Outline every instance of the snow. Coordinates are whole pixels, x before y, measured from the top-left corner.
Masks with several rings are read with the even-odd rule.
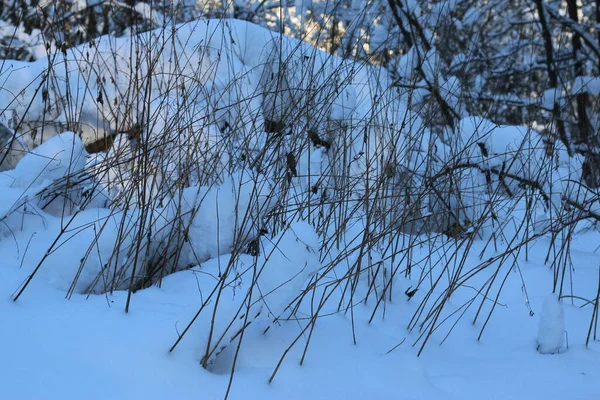
[[[560,352],[563,347],[564,341],[565,326],[564,319],[564,313],[563,306],[556,295],[550,295],[545,300],[540,318],[538,336],[538,351],[543,354],[552,354]]]
[[[249,221],[261,221],[264,215],[276,200],[276,195],[272,193],[272,187],[270,182],[262,182],[254,177],[244,174],[227,178],[225,183],[215,188],[203,187],[187,187],[182,194],[182,214],[192,216],[189,228],[190,249],[183,256],[193,263],[199,263],[222,254],[230,252],[236,240],[246,241],[258,235],[255,224]],[[178,204],[177,200],[172,202],[171,206]]]
[[[573,83],[571,91],[574,94],[585,92],[589,93],[595,96],[600,96],[600,78],[596,77],[588,76],[579,76],[581,77],[576,77]]]
[[[1,394],[7,399],[118,399],[208,398],[253,399],[257,398],[324,399],[410,398],[421,399],[591,399],[599,397],[600,341],[585,342],[598,285],[598,228],[566,203],[578,201],[597,213],[599,196],[593,189],[576,191],[582,160],[556,143],[545,143],[539,133],[522,126],[500,126],[482,116],[463,116],[454,130],[430,131],[402,93],[391,89],[391,80],[385,70],[343,60],[243,21],[204,20],[138,35],[155,62],[152,66],[123,52],[138,43],[135,37],[105,37],[70,50],[54,65],[55,83],[44,98],[33,89],[41,86],[48,58],[29,63],[8,61],[1,73],[0,108],[32,122],[44,116],[60,127],[69,114],[59,104],[60,92],[72,91],[71,111],[91,126],[91,132],[61,131],[26,153],[14,166],[0,173],[0,353],[5,366],[0,374]],[[136,120],[134,109],[146,109],[146,124],[139,140],[119,131],[107,152],[88,155],[83,144],[124,119]],[[424,75],[436,77],[437,54],[425,54]],[[408,76],[416,64],[418,56],[410,51],[400,61]],[[451,77],[441,85],[451,103],[459,82]],[[138,94],[131,109],[116,101],[131,91]],[[283,123],[283,132],[265,132],[267,121]],[[148,75],[152,84],[141,88],[135,77]],[[398,222],[395,217],[408,215],[416,221]],[[320,144],[309,141],[309,131],[319,136]],[[177,87],[167,78],[175,73],[180,77]],[[466,21],[479,17],[473,8]],[[553,231],[562,222],[568,229]]]
[[[544,93],[541,100],[542,100],[542,104],[546,109],[551,110],[553,109],[555,103],[559,103],[559,105],[562,98],[561,90],[557,89],[549,89],[544,92]]]
[[[11,211],[20,208],[29,196],[33,196],[55,181],[81,171],[85,165],[86,159],[86,153],[80,138],[71,132],[64,132],[39,146],[20,160],[14,169],[0,172],[0,186],[4,193],[4,197],[0,207],[0,218],[4,217]]]
[[[272,239],[263,239],[260,253],[257,263],[259,267],[258,288],[270,316],[275,319],[283,316],[285,310],[302,291],[309,277],[317,272],[321,267],[318,257],[319,239],[312,226],[306,223],[294,223],[283,233]]]
[[[47,56],[47,50],[44,42],[43,33],[38,29],[33,29],[29,33],[22,24],[17,27],[11,25],[5,21],[0,20],[0,36],[5,37],[11,37],[13,41],[17,44],[20,42],[27,44],[28,51],[34,59],[41,58]]]
[[[459,325],[451,340],[440,346],[435,345],[418,358],[410,344],[417,337],[407,333],[400,323],[401,316],[411,312],[417,304],[400,299],[388,305],[387,316],[368,324],[369,310],[359,306],[355,311],[357,345],[353,345],[350,315],[335,315],[325,318],[316,326],[304,365],[298,366],[303,346],[293,349],[272,384],[266,384],[283,351],[299,333],[300,327],[293,321],[283,322],[263,335],[264,326],[257,325],[248,331],[240,354],[230,399],[262,398],[321,399],[342,397],[351,399],[392,397],[400,392],[407,396],[426,399],[498,399],[530,397],[551,399],[570,398],[584,400],[598,397],[597,372],[600,362],[600,350],[596,344],[587,350],[577,336],[582,333],[569,328],[570,350],[549,358],[535,352],[537,317],[528,317],[519,287],[504,295],[506,306],[492,319],[493,325],[480,343],[469,324]],[[53,290],[40,281],[33,281],[34,287],[14,304],[8,297],[26,276],[17,266],[0,268],[0,285],[4,298],[0,304],[4,329],[0,331],[3,348],[3,358],[10,368],[5,368],[2,375],[3,393],[7,398],[139,398],[158,399],[167,397],[192,398],[200,393],[208,398],[223,398],[228,382],[228,370],[221,374],[204,370],[198,364],[204,350],[204,327],[210,326],[210,313],[203,314],[189,334],[171,354],[168,350],[206,297],[206,283],[216,279],[207,274],[218,266],[215,260],[192,270],[179,272],[166,278],[161,287],[148,288],[133,294],[131,313],[121,311],[127,294],[119,291],[107,296],[74,296],[68,301],[64,299],[64,292]],[[525,273],[530,291],[536,281],[549,274],[543,266],[529,265]],[[587,318],[588,311],[566,306],[566,318],[573,327]],[[223,305],[233,309],[241,292],[224,294]],[[538,314],[546,296],[541,293],[531,298],[531,306]],[[390,353],[386,353],[405,338],[405,342]]]
[[[40,185],[45,181],[47,182],[56,180],[64,177],[69,174],[75,174],[84,168],[87,154],[80,138],[74,132],[64,132],[42,144],[23,157],[13,171],[7,172],[15,181],[17,187],[26,187]]]

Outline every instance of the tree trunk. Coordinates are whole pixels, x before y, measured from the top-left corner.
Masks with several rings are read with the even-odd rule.
[[[552,38],[545,12],[542,0],[535,0],[535,2],[539,18],[544,41],[546,60],[546,67],[550,89],[556,89],[558,86],[558,75],[555,67],[553,45]],[[554,99],[552,113],[553,121],[556,125],[556,130],[561,141],[567,149],[571,156],[571,148],[569,139],[567,135],[564,121],[561,116],[560,104],[559,104],[557,99]]]
[[[576,105],[575,113],[577,124],[577,143],[581,145],[581,149],[585,156],[584,167],[582,173],[582,178],[588,186],[595,187],[600,187],[600,166],[598,154],[598,144],[596,139],[591,133],[591,128],[587,112],[587,107],[589,103],[589,94],[586,92],[576,93],[575,99]],[[585,66],[580,57],[579,57],[582,47],[580,34],[576,30],[572,30],[571,45],[572,43],[572,54],[574,62],[574,78],[585,76]],[[569,17],[576,25],[579,21],[577,0],[566,0]]]

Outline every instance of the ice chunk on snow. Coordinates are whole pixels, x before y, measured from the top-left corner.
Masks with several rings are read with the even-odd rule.
[[[538,351],[543,354],[549,354],[558,353],[563,346],[564,336],[564,312],[562,304],[556,294],[551,294],[544,302],[542,313],[540,319],[538,337]]]

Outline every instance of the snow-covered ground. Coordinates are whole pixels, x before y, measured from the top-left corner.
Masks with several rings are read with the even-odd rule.
[[[299,42],[238,21],[201,21],[179,26],[176,31],[155,31],[129,38],[106,38],[59,54],[59,60],[40,59],[30,64],[7,60],[0,74],[2,121],[17,138],[0,175],[0,360],[0,399],[220,399],[288,398],[295,399],[600,399],[600,345],[592,322],[599,289],[600,235],[592,214],[600,203],[593,189],[576,190],[582,162],[557,144],[549,150],[537,133],[522,127],[497,126],[484,118],[465,116],[453,131],[432,132],[407,104],[406,94],[392,89],[383,70],[337,59]],[[145,121],[140,140],[117,135],[107,153],[87,154],[85,143],[140,117]],[[36,139],[11,125],[20,118],[34,127],[44,116],[55,131],[35,147]],[[71,118],[83,122],[77,134],[66,130]],[[123,52],[143,44],[151,53]],[[282,123],[288,131],[273,133],[273,122]],[[583,206],[582,214],[575,213],[573,203]]]
[[[417,336],[406,331],[406,320],[418,303],[418,292],[410,302],[401,297],[387,306],[385,319],[379,316],[369,325],[370,307],[359,304],[355,309],[356,346],[353,342],[350,315],[331,315],[317,322],[303,367],[299,363],[306,339],[302,338],[287,357],[273,382],[267,382],[283,352],[301,330],[303,325],[290,320],[263,334],[264,326],[252,326],[246,333],[237,364],[230,398],[350,399],[379,398],[460,399],[596,399],[600,394],[600,345],[595,341],[586,349],[584,341],[591,309],[565,304],[565,327],[569,339],[568,346],[558,354],[544,355],[536,351],[538,323],[551,278],[548,268],[535,262],[523,263],[521,269],[535,316],[531,317],[519,284],[511,282],[501,299],[503,306],[496,310],[482,340],[476,341],[480,324],[473,326],[464,321],[442,346],[437,346],[446,332],[442,330],[434,336],[430,345],[418,359],[411,344]],[[210,323],[210,314],[204,315],[172,353],[167,352],[202,302],[204,273],[216,260],[194,270],[179,272],[166,278],[161,288],[153,287],[134,293],[130,313],[123,312],[126,293],[118,292],[112,295],[75,296],[65,301],[63,292],[37,281],[15,304],[8,298],[28,274],[16,266],[7,266],[4,259],[0,277],[2,328],[0,332],[3,366],[1,379],[3,399],[105,399],[222,398],[228,385],[231,354],[221,354],[223,366],[213,373],[199,366],[203,350],[202,327]],[[590,254],[583,244],[574,260],[577,275],[584,281],[586,276],[593,280],[599,257]],[[531,251],[532,260],[542,254]]]

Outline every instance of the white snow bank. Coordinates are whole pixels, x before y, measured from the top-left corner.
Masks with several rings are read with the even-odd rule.
[[[309,276],[318,270],[320,266],[317,252],[319,241],[314,229],[308,223],[298,222],[290,225],[286,231],[271,238],[263,237],[260,242],[260,253],[256,258],[242,253],[233,260],[231,254],[223,255],[217,259],[211,259],[200,266],[203,276],[199,277],[199,286],[217,286],[220,292],[216,300],[210,302],[210,312],[219,317],[211,321],[212,338],[207,335],[208,331],[205,326],[201,333],[202,349],[208,348],[208,355],[203,354],[203,362],[211,369],[220,369],[215,364],[219,355],[224,352],[241,331],[258,319],[262,329],[277,319],[283,319],[294,310],[287,308],[292,305],[308,282]]]
[[[6,240],[0,243],[3,254],[10,254],[30,271],[40,266],[35,276],[61,290],[81,293],[88,292],[98,293],[116,289],[128,289],[132,281],[149,278],[151,283],[157,264],[172,272],[230,252],[235,244],[243,245],[256,236],[262,226],[262,219],[274,203],[276,196],[271,193],[272,184],[262,177],[240,172],[232,176],[218,187],[189,187],[179,196],[165,200],[165,207],[159,207],[158,202],[151,207],[132,207],[121,211],[89,207],[70,216],[65,215],[53,216],[38,208],[26,197],[22,197],[23,188],[9,188],[8,193],[22,200],[18,206],[33,207],[35,214],[30,212],[24,216],[10,208],[13,202],[2,203],[10,213],[5,218],[1,233],[5,236],[12,236],[16,240]],[[26,243],[35,237],[36,247],[24,252],[18,243]],[[66,172],[56,167],[52,173]],[[60,141],[60,136],[51,141]],[[0,178],[8,179],[4,173]]]
[[[17,165],[15,169],[9,173],[15,180],[16,185],[23,188],[26,187],[39,185],[62,178],[68,175],[81,171],[85,166],[87,154],[80,138],[74,132],[64,132],[46,142],[39,146],[23,157]]]
[[[55,58],[43,58],[31,63],[7,61],[0,75],[4,79],[0,95],[0,108],[10,110],[33,126],[54,123],[61,127],[79,121],[78,131],[86,144],[106,133],[141,125],[144,137],[154,145],[162,144],[155,152],[164,163],[163,176],[170,176],[181,159],[193,171],[192,160],[205,152],[224,154],[222,143],[227,138],[229,150],[250,157],[263,150],[268,138],[263,129],[265,119],[296,127],[299,134],[305,133],[305,128],[316,130],[323,140],[332,142],[331,158],[352,160],[350,171],[351,177],[362,177],[369,166],[379,173],[390,160],[411,169],[415,167],[411,154],[415,136],[428,134],[417,114],[409,110],[402,94],[389,89],[391,81],[386,70],[341,59],[314,48],[307,44],[243,21],[233,20],[201,20],[178,25],[171,29],[158,29],[131,37],[103,36],[92,42],[57,54]],[[186,152],[195,142],[196,150]],[[48,74],[51,85],[42,79]],[[358,183],[356,190],[364,190],[362,184]]]
[[[276,194],[272,192],[273,186],[270,181],[261,176],[253,176],[247,173],[236,173],[218,187],[191,187],[184,189],[180,199],[175,199],[170,205],[172,212],[180,212],[185,220],[191,219],[191,224],[184,223],[188,231],[189,243],[184,246],[182,257],[182,261],[192,265],[231,251],[235,243],[245,243],[257,236],[262,225],[262,218],[274,204],[277,198]]]
[[[474,162],[480,162],[485,166],[495,168],[504,166],[505,172],[518,171],[530,176],[538,172],[545,160],[545,147],[541,136],[536,132],[524,127],[498,125],[484,118],[478,117],[466,117],[459,122],[458,133],[461,137],[457,143],[458,157]]]
[[[72,132],[66,132],[55,137],[24,156],[18,163],[14,169],[0,173],[0,188],[3,192],[3,199],[0,203],[0,218],[20,207],[37,193],[53,182],[66,176],[81,171],[85,166],[87,154],[79,137]]]

